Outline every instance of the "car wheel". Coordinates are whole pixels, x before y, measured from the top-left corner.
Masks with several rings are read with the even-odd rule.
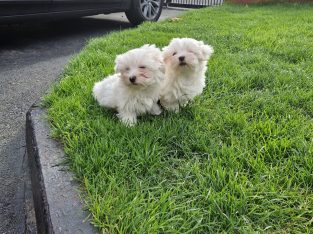
[[[125,12],[128,19],[132,24],[137,25],[145,21],[157,21],[161,15],[163,3],[164,0],[132,0],[131,7],[129,10]]]

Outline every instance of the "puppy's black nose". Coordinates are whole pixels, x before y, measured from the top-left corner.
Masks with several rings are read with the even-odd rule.
[[[134,83],[136,80],[136,76],[131,76],[129,79],[131,83]]]
[[[183,62],[185,60],[185,56],[180,56],[179,59],[180,62]]]

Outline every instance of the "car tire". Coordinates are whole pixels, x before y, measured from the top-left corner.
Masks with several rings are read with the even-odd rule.
[[[159,18],[161,14],[164,0],[132,0],[131,7],[128,11],[125,12],[126,15],[128,19],[133,25],[137,25],[145,21],[157,21]]]

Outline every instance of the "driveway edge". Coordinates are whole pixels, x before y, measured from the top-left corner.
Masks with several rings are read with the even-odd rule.
[[[27,113],[26,118],[26,144],[31,174],[32,189],[38,233],[97,233],[94,227],[88,222],[88,212],[83,210],[83,206],[79,194],[79,187],[73,176],[63,163],[64,161],[64,153],[61,146],[54,140],[49,137],[50,131],[49,125],[45,117],[46,112],[38,107],[33,106]]]

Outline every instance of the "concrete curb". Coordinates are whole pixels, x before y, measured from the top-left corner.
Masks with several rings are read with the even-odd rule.
[[[33,107],[27,112],[26,123],[26,142],[31,174],[32,189],[33,195],[38,233],[98,233],[95,229],[87,220],[88,212],[83,210],[78,191],[78,185],[73,176],[62,163],[64,159],[64,153],[62,149],[56,141],[52,140],[49,136],[50,131],[49,126],[45,118],[45,111],[37,107]]]

